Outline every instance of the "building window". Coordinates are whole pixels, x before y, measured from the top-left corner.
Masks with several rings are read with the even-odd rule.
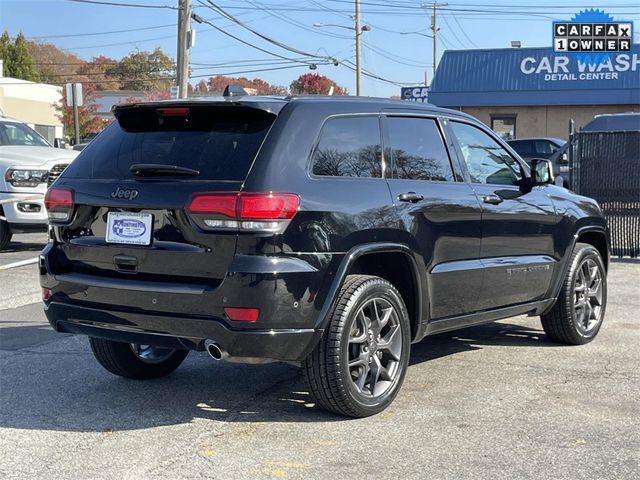
[[[55,139],[55,126],[39,125],[34,125],[34,129],[48,141],[53,146]]]
[[[512,139],[516,137],[516,114],[494,115],[493,113],[491,116],[491,129],[495,131],[502,139],[507,140]]]

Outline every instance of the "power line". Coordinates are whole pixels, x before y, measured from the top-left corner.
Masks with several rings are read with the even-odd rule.
[[[144,4],[122,3],[112,2],[97,0],[65,0],[70,2],[79,3],[101,5],[111,6],[126,7],[142,8],[161,9],[166,9],[177,10],[180,8],[176,7],[167,5],[154,5]]]
[[[449,30],[453,36],[459,46],[464,49],[465,48],[465,44],[460,39],[449,22],[447,18],[448,17],[443,17],[445,23],[449,29]]]
[[[363,44],[367,46],[371,51],[376,53],[381,56],[396,63],[407,66],[418,68],[424,68],[426,64],[415,61],[415,60],[400,56],[376,46],[375,46],[368,42],[363,41]]]
[[[254,69],[246,70],[227,72],[217,72],[198,75],[192,75],[191,78],[198,78],[218,76],[236,75],[241,74],[250,73],[254,73],[272,71],[289,69],[298,68],[305,68],[305,65],[288,65],[290,66],[272,67],[274,68]]]
[[[168,35],[166,36],[149,38],[145,39],[136,40],[132,40],[107,44],[97,45],[84,46],[74,47],[65,47],[64,50],[80,50],[91,49],[116,46],[127,45],[166,39],[171,38],[175,38],[175,35]]]
[[[177,25],[174,23],[170,24],[160,25],[155,26],[139,28],[134,28],[130,29],[101,32],[82,33],[74,34],[45,35],[27,37],[28,40],[46,39],[61,38],[66,38],[88,36],[96,36],[112,34],[127,33],[131,32],[148,30],[171,27],[175,27]]]
[[[298,63],[304,63],[307,65],[314,63],[309,60],[301,61],[288,57],[279,54],[268,50],[253,44],[242,39],[224,30],[207,20],[203,20],[203,22],[211,26],[218,31],[223,34],[241,43],[254,49],[275,57],[282,59],[287,60]]]
[[[452,17],[460,30],[462,33],[473,47],[478,48],[478,45],[467,35],[466,31],[462,26],[459,21],[455,13],[454,14],[453,12]]]
[[[304,24],[283,14],[278,15],[270,11],[265,5],[258,2],[253,2],[249,0],[245,0],[249,3],[264,11],[273,17],[279,19],[284,22],[313,33],[329,37],[343,39],[352,39],[346,36],[328,32],[324,32],[319,30],[315,28],[311,28]]]
[[[216,11],[229,20],[230,20],[262,39],[276,46],[294,53],[312,58],[318,58],[318,56],[298,49],[290,46],[272,38],[257,31],[248,26],[244,23],[218,6],[210,0],[206,0],[209,5],[207,5],[201,0],[200,1],[200,5],[207,6],[214,11]]]

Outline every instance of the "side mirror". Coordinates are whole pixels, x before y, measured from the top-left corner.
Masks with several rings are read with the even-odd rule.
[[[558,158],[558,163],[561,164],[568,164],[569,162],[568,154],[565,152],[561,154],[559,160]]]
[[[554,176],[553,171],[552,164],[549,160],[536,158],[531,160],[531,176],[533,185],[545,185],[550,184],[554,182]]]
[[[55,138],[54,141],[54,147],[57,148],[62,148],[62,149],[66,148],[66,141],[62,138]]]

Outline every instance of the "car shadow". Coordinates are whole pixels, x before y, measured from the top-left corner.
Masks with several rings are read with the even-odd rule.
[[[2,251],[3,254],[10,253],[29,252],[38,253],[42,251],[46,244],[46,242],[19,242],[11,241]]]
[[[542,329],[536,329],[521,325],[502,322],[490,323],[426,337],[420,343],[412,345],[412,351],[410,365],[418,364],[446,356],[467,351],[478,350],[487,346],[522,347],[549,347],[558,346],[558,344],[550,342],[546,337]]]
[[[329,413],[316,406],[298,367],[286,364],[250,365],[215,362],[205,354],[192,353],[178,371],[166,378],[143,382],[116,377],[104,371],[95,361],[84,337],[72,337],[43,346],[2,352],[2,382],[0,388],[0,428],[90,432],[109,432],[141,429],[206,420],[225,422],[323,422],[346,421],[350,419]],[[412,346],[411,365],[415,366],[434,359],[487,346],[524,347],[554,345],[545,341],[542,331],[507,323],[495,323],[434,336]],[[411,381],[411,368],[406,381]]]

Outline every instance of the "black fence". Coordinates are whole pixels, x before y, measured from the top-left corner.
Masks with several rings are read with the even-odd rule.
[[[591,197],[598,201],[607,220],[611,235],[611,251],[614,256],[640,257],[640,132],[580,132],[572,136],[570,184],[573,190],[579,194]]]

